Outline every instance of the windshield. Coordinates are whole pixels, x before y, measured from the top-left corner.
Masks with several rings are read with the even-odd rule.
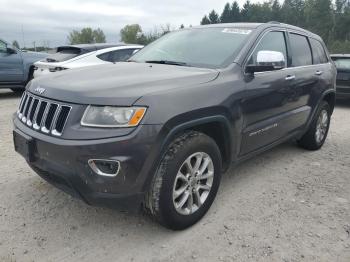
[[[227,65],[232,62],[240,49],[240,47],[252,30],[233,28],[224,28],[199,28],[182,30],[169,33],[142,49],[131,58],[131,61],[140,62],[162,62],[166,64],[173,64],[187,66],[214,68],[219,68]]]
[[[342,69],[346,69],[350,70],[350,58],[332,58],[337,68]]]

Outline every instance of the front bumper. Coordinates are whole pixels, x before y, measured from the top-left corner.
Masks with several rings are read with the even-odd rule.
[[[27,159],[28,163],[33,170],[50,183],[73,196],[81,198],[87,203],[93,205],[105,206],[130,211],[139,210],[144,199],[145,188],[145,184],[150,178],[152,164],[156,157],[152,152],[152,148],[157,142],[157,135],[162,126],[158,125],[148,125],[140,126],[133,132],[127,136],[93,140],[70,140],[52,137],[37,132],[29,128],[14,116],[14,131],[21,136],[31,140],[32,148],[31,157]],[[98,175],[92,170],[88,164],[88,159],[107,159],[120,161],[120,171],[116,177],[107,177]]]

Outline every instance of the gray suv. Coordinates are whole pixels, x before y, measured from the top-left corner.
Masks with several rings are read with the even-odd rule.
[[[16,92],[22,92],[25,86],[33,77],[34,68],[33,63],[45,58],[48,54],[41,53],[22,51],[4,41],[0,39],[0,88],[9,88]]]
[[[232,163],[237,163],[291,139],[296,140],[301,147],[311,150],[318,150],[326,139],[335,102],[335,82],[336,70],[320,37],[300,28],[280,23],[239,23],[235,24],[220,24],[190,28],[169,33],[138,52],[127,62],[67,71],[31,81],[14,116],[14,141],[15,149],[41,177],[65,191],[84,200],[88,204],[116,207],[125,210],[146,210],[164,226],[174,229],[183,229],[192,225],[204,216],[213,202],[219,187],[221,174],[227,170]]]

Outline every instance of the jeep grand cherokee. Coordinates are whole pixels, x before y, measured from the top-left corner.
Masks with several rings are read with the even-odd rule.
[[[295,139],[301,147],[311,150],[318,150],[323,144],[327,135],[335,99],[335,80],[336,70],[320,37],[301,28],[279,23],[239,23],[235,24],[218,24],[185,29],[169,33],[137,53],[128,62],[71,70],[34,80],[29,83],[14,117],[14,147],[27,161],[30,167],[49,182],[90,204],[118,207],[122,209],[140,210],[145,209],[163,225],[173,229],[182,229],[190,226],[203,217],[212,204],[219,187],[221,174],[230,166],[288,140]]]

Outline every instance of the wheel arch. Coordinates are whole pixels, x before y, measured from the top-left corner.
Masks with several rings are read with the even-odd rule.
[[[331,111],[331,115],[333,112],[335,107],[336,99],[336,95],[334,91],[329,91],[331,92],[327,92],[323,95],[322,100],[327,102],[329,104]]]
[[[172,140],[181,134],[187,131],[192,130],[204,133],[210,137],[215,141],[218,146],[220,150],[223,162],[223,170],[226,171],[230,165],[232,161],[232,150],[234,147],[234,141],[232,137],[233,132],[232,130],[232,126],[226,116],[222,115],[213,115],[192,120],[176,125],[172,127],[166,127],[169,131],[164,140],[161,146],[162,151],[165,150]]]

